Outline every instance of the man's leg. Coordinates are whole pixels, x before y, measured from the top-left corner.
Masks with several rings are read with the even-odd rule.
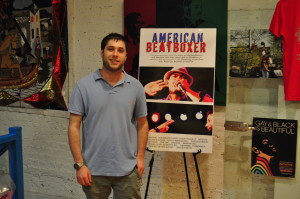
[[[88,199],[107,199],[109,196],[111,192],[111,182],[108,177],[102,176],[92,176],[92,185],[88,187],[83,186],[83,190],[87,198]]]
[[[121,177],[116,177],[114,181],[112,186],[113,188],[113,193],[114,199],[141,199],[140,186],[141,188],[142,183],[142,179],[138,172],[136,168],[134,168],[134,169],[129,175]]]

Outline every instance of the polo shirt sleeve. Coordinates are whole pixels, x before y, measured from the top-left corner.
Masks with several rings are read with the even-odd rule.
[[[71,113],[78,114],[76,115],[81,115],[83,116],[85,112],[84,109],[84,102],[83,97],[78,84],[77,83],[73,90],[69,103],[69,106],[68,111]]]
[[[136,103],[137,101],[135,108],[135,117],[138,118],[147,116],[147,109],[146,98],[145,94],[144,89],[141,83],[139,81],[137,92],[137,99]]]

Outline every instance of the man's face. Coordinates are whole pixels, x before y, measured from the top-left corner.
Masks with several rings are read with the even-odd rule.
[[[191,19],[195,21],[202,18],[202,4],[201,0],[200,2],[197,0],[192,0],[191,3]]]
[[[168,83],[169,91],[169,92],[173,92],[173,93],[177,91],[180,91],[181,93],[181,89],[177,86],[180,84],[184,87],[189,87],[189,85],[186,75],[180,73],[176,73],[176,72],[171,74],[167,83]]]
[[[205,126],[209,132],[210,131],[211,131],[213,127],[213,114],[209,114],[207,117],[207,121]]]
[[[107,44],[100,54],[103,60],[103,67],[108,70],[112,72],[114,72],[122,69],[127,57],[126,52],[126,47],[124,42],[120,40],[109,40]]]
[[[277,152],[276,147],[268,140],[270,139],[263,139],[262,142],[262,146],[263,146],[261,150],[264,153],[268,155],[273,156],[275,157],[277,153],[275,152]]]
[[[143,27],[144,23],[144,22],[141,16],[138,16],[136,23],[134,25],[135,29],[138,34],[140,34],[140,29]]]

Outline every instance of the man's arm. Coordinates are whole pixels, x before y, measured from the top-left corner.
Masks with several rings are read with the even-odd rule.
[[[155,133],[157,132],[164,133],[168,131],[169,129],[169,125],[170,125],[176,121],[173,120],[169,120],[165,122],[156,127],[149,130],[149,132]]]
[[[138,135],[138,145],[137,162],[137,168],[140,175],[142,176],[145,167],[144,165],[144,161],[145,153],[148,137],[148,133],[149,129],[148,124],[147,117],[141,117],[137,119]]]
[[[84,162],[81,150],[80,133],[80,128],[82,119],[82,115],[72,114],[71,112],[69,122],[68,133],[69,145],[73,156],[74,162],[79,163]],[[85,186],[91,186],[91,175],[89,170],[86,166],[82,166],[78,171],[76,171],[77,182],[82,185]]]
[[[213,102],[213,98],[212,98],[208,95],[204,94],[204,96],[200,97],[200,96],[199,92],[196,92],[192,90],[188,87],[185,92],[185,94],[192,100],[190,101],[197,102]]]
[[[189,88],[188,88],[185,93],[186,93],[187,96],[194,102],[200,102],[198,101],[200,100],[199,93],[194,91]]]

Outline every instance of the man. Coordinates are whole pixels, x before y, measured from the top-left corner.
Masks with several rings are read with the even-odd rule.
[[[274,174],[274,168],[271,167],[270,162],[271,164],[271,159],[277,156],[277,150],[276,148],[270,141],[266,136],[260,135],[255,135],[253,136],[252,147],[252,158],[253,156],[251,171],[252,173],[257,174],[273,176]]]
[[[269,65],[271,61],[271,60],[269,56],[270,55],[267,55],[265,50],[262,51],[261,62],[261,67],[262,77],[265,78],[269,78],[269,74],[270,70],[269,69]]]
[[[210,134],[212,132],[213,124],[213,113],[209,111],[207,114],[206,124],[205,127]]]
[[[169,95],[165,98],[162,100],[182,101],[205,102],[213,102],[213,98],[210,97],[207,93],[203,92],[198,92],[194,91],[190,88],[193,83],[194,80],[192,76],[190,75],[185,67],[174,67],[169,71],[165,73],[164,78],[163,80],[159,80],[151,82],[144,86],[145,93],[149,95],[149,96],[153,96],[157,94],[157,92],[161,91],[163,88],[168,87],[169,91]]]
[[[101,43],[101,55],[103,62],[102,68],[78,81],[74,89],[70,100],[69,109],[70,114],[69,129],[68,135],[70,148],[74,159],[77,179],[78,183],[82,185],[85,193],[88,199],[107,199],[113,189],[114,198],[120,199],[135,198],[141,198],[140,191],[141,181],[141,177],[144,171],[144,157],[148,134],[147,110],[143,88],[139,81],[125,73],[123,68],[127,55],[127,41],[122,35],[115,33],[111,33],[104,38]],[[81,152],[80,141],[80,132],[81,122],[83,133],[83,147]]]

